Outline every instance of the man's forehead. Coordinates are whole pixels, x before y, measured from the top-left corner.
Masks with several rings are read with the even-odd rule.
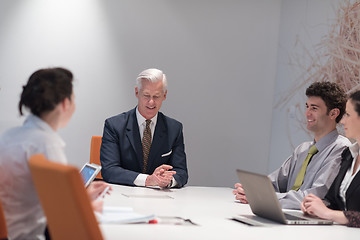
[[[306,105],[311,106],[326,106],[325,102],[324,101],[321,97],[313,96],[309,97],[308,98],[306,104]]]
[[[141,91],[141,92],[145,94],[149,94],[158,95],[162,94],[163,91],[161,90],[152,90],[145,88],[143,88],[139,90]]]

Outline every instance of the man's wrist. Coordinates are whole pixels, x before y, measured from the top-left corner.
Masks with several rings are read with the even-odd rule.
[[[173,184],[173,180],[172,178],[170,182],[166,187],[167,188],[171,188]]]
[[[139,186],[146,186],[147,180],[149,175],[140,173],[134,181],[134,185]]]

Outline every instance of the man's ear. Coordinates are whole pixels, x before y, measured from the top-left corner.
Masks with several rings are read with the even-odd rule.
[[[164,97],[164,101],[166,98],[167,94],[167,90],[165,90]]]
[[[135,86],[135,96],[138,98],[139,93],[138,88],[139,87]]]
[[[331,110],[329,114],[331,118],[331,119],[335,119],[339,116],[340,112],[341,111],[337,108],[335,108]]]

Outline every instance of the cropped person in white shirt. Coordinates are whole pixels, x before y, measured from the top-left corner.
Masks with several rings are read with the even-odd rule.
[[[65,127],[71,118],[75,110],[75,101],[73,91],[73,75],[70,71],[63,68],[50,68],[36,71],[30,77],[28,82],[23,88],[19,105],[20,114],[23,115],[23,106],[32,111],[29,115],[22,126],[11,129],[5,132],[0,138],[0,198],[2,202],[6,219],[9,237],[11,239],[45,239],[45,235],[49,238],[48,233],[45,234],[46,224],[46,220],[32,180],[30,171],[28,165],[29,158],[34,154],[40,153],[45,155],[49,160],[60,163],[67,164],[67,160],[64,151],[65,143],[57,133],[57,129]],[[108,186],[103,182],[96,182],[87,189],[90,199],[93,200]],[[93,206],[94,210],[102,210],[102,201],[93,201]]]

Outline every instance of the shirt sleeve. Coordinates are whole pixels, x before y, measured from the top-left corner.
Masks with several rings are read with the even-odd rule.
[[[170,188],[175,187],[178,185],[178,184],[174,177],[173,177]]]
[[[288,191],[289,174],[292,168],[295,156],[295,151],[294,154],[289,157],[283,164],[281,167],[269,175],[269,177],[273,185],[282,208],[293,209],[300,209],[300,205],[302,200],[304,196],[304,193],[300,190],[297,191],[291,190]]]
[[[142,173],[138,175],[134,181],[134,185],[144,187],[145,185],[145,184],[148,174],[142,174]]]
[[[268,176],[270,179],[273,185],[276,192],[279,193],[286,192],[287,188],[288,181],[290,169],[291,169],[291,164],[293,157],[293,155],[292,155],[283,163],[281,167],[273,172],[269,175]]]
[[[147,176],[150,176],[147,174],[142,174],[142,173],[138,175],[134,181],[134,185],[144,187],[145,185],[146,180]],[[173,177],[170,188],[177,186],[177,182],[174,177]]]
[[[355,227],[359,228],[360,226],[360,212],[354,211],[345,211],[343,212],[346,218],[348,219],[349,223],[346,225],[350,227]]]

